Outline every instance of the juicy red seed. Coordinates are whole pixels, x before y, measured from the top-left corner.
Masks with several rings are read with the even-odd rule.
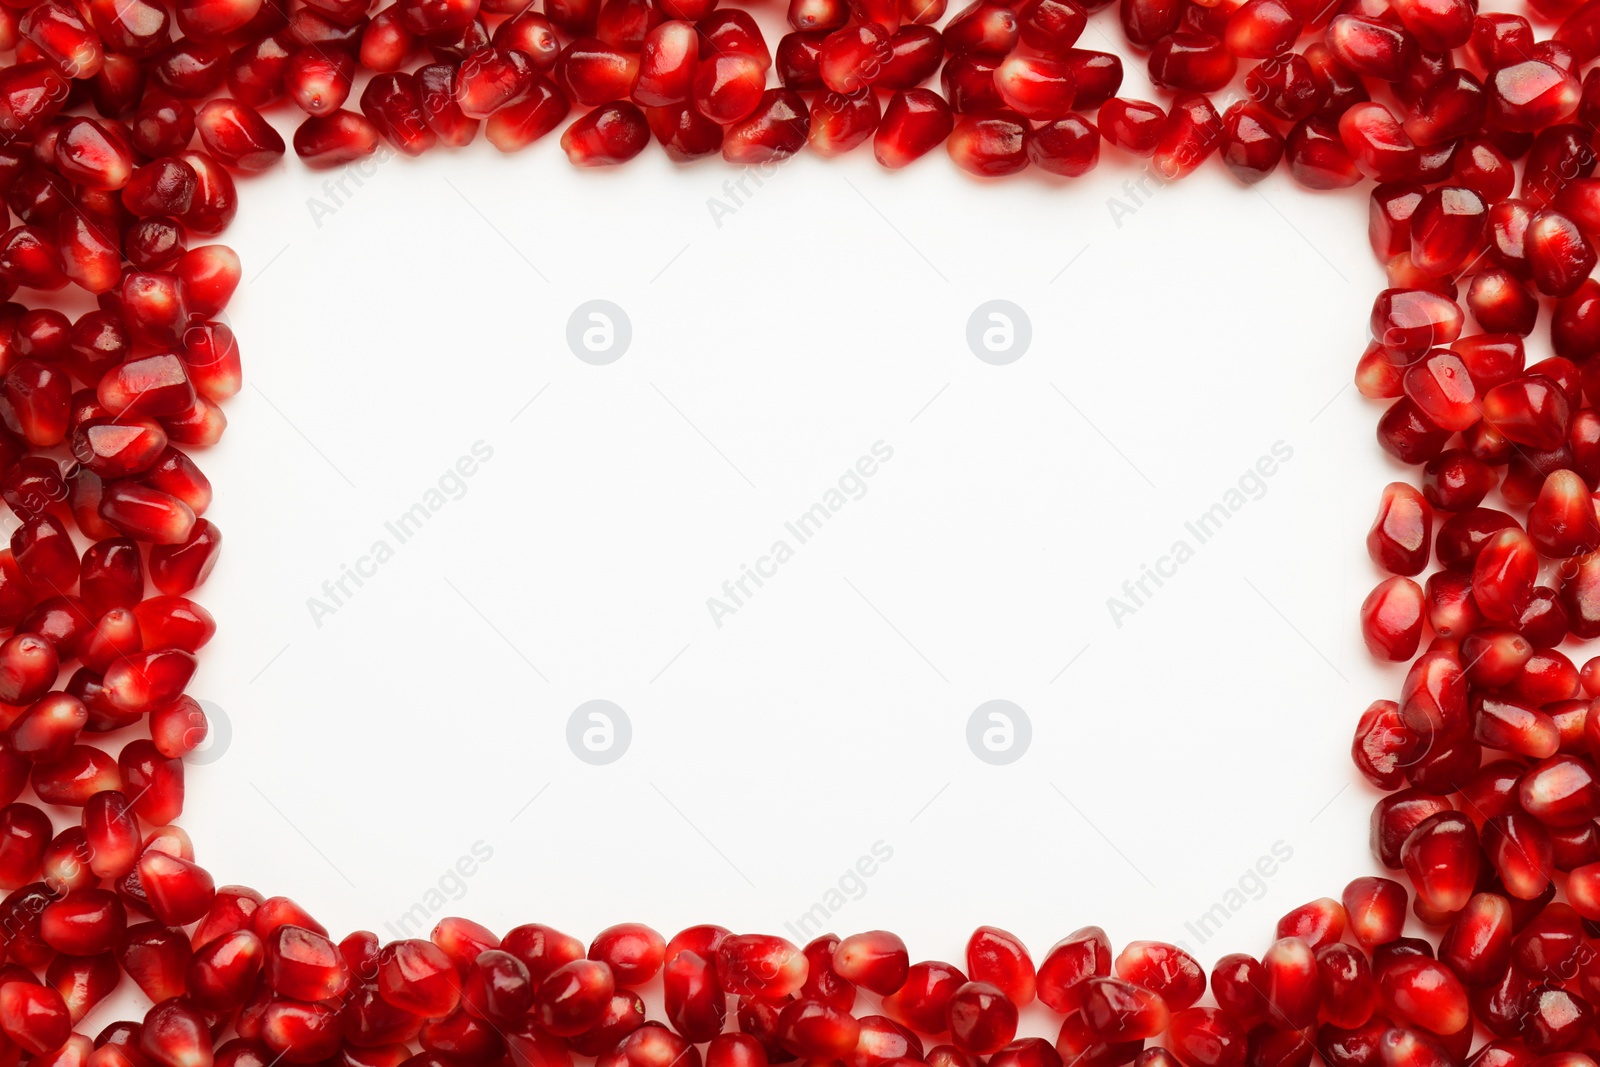
[[[832,968],[838,976],[853,984],[864,987],[882,996],[893,994],[905,984],[910,964],[909,955],[905,944],[898,936],[886,931],[873,931],[854,935],[842,940],[832,953]]]
[[[1102,1041],[1117,1043],[1146,1039],[1156,1036],[1166,1029],[1171,1013],[1166,1003],[1158,994],[1121,979],[1095,977],[1085,981],[1081,1010],[1084,1024],[1090,1033]]]
[[[953,129],[954,121],[949,105],[937,94],[929,90],[916,88],[897,92],[889,100],[873,137],[874,156],[881,165],[893,169],[903,167],[919,158],[944,141]]]
[[[617,986],[631,987],[646,983],[658,973],[665,958],[666,944],[662,936],[646,925],[635,923],[625,923],[609,927],[598,934],[588,949],[588,959],[605,963],[610,968]]]
[[[983,982],[969,981],[955,990],[947,1006],[947,1019],[952,1041],[959,1049],[975,1055],[987,1055],[998,1051],[1010,1043],[1015,1036],[1018,1022],[1017,1008],[998,987]]]
[[[1035,966],[1024,945],[1015,935],[995,927],[979,927],[968,940],[967,949],[968,972],[973,981],[984,982],[1000,988],[1011,1002],[1021,1009],[1035,1000],[1037,985]]]
[[[618,102],[599,107],[580,118],[562,135],[562,147],[571,163],[583,167],[616,165],[628,161],[641,152],[649,142],[650,132],[644,116],[635,105],[627,102]]]
[[[952,160],[965,171],[983,177],[994,177],[1014,174],[1026,168],[1029,162],[1025,145],[1029,129],[1022,116],[1004,112],[963,115],[955,125],[946,143],[947,150]]]
[[[250,105],[230,100],[213,100],[200,108],[196,115],[196,128],[206,149],[220,160],[248,173],[270,169],[283,155],[286,147],[282,138]]]
[[[1112,963],[1109,939],[1099,927],[1086,927],[1075,932],[1053,946],[1038,967],[1036,984],[1038,999],[1051,1009],[1062,1015],[1070,1015],[1079,1010],[1082,1002],[1083,984],[1088,978],[1110,976]]]
[[[939,1034],[948,1028],[947,1010],[955,991],[967,982],[966,976],[951,964],[935,961],[914,963],[909,969],[906,981],[900,990],[884,999],[883,1006],[885,1015],[917,1032],[927,1034]]]
[[[1175,1011],[1192,1006],[1205,990],[1205,973],[1194,958],[1174,945],[1153,941],[1135,941],[1128,944],[1116,958],[1113,969],[1118,977],[1160,995],[1170,1009]]]
[[[542,1028],[557,1036],[574,1036],[588,1029],[600,1020],[607,1008],[615,991],[615,979],[609,967],[604,963],[587,960],[577,960],[556,968],[539,985],[535,998],[534,1013]]]
[[[1465,817],[1453,812],[1440,812],[1422,821],[1407,837],[1401,851],[1401,860],[1421,901],[1438,914],[1447,915],[1460,910],[1471,896],[1478,872],[1479,844],[1477,831]]]

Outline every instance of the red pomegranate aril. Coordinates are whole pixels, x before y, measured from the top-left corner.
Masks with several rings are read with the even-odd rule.
[[[438,947],[427,941],[408,939],[394,942],[384,947],[379,958],[378,991],[386,1002],[396,1008],[427,1018],[441,1018],[454,1011],[460,1000],[460,977],[449,959]]]
[[[1097,927],[1084,927],[1056,944],[1039,964],[1036,981],[1038,999],[1057,1014],[1070,1015],[1081,1009],[1083,984],[1090,977],[1105,977],[1111,974],[1111,958],[1110,943],[1104,931]]]
[[[241,1006],[256,988],[265,957],[265,950],[260,939],[249,929],[238,929],[210,940],[196,950],[188,963],[185,981],[189,998],[202,1009],[227,1011]]]
[[[807,139],[808,146],[820,155],[831,157],[850,151],[871,137],[881,118],[877,94],[872,89],[864,89],[850,95],[829,92],[818,95],[811,106]]]
[[[664,999],[666,1015],[673,1027],[687,1040],[698,1043],[716,1038],[723,1030],[727,1013],[727,997],[718,984],[714,970],[709,961],[692,950],[684,949],[668,957],[663,973]]]
[[[339,166],[362,159],[377,152],[381,133],[365,116],[349,111],[337,110],[327,114],[309,116],[296,129],[292,141],[296,155],[312,168],[323,169]]]
[[[909,1058],[916,1059],[924,1056],[922,1041],[908,1029],[883,1015],[865,1015],[860,1020],[860,1035],[855,1047],[846,1058],[851,1067],[881,1067],[895,1061]],[[1020,1042],[1014,1042],[1008,1049],[1017,1050]],[[1048,1043],[1038,1042],[1048,1050]],[[1032,1067],[1020,1063],[1017,1067]],[[1051,1048],[1048,1053],[1053,1056],[1055,1052]]]
[[[1454,812],[1440,812],[1422,820],[1406,839],[1401,857],[1421,901],[1439,914],[1451,914],[1464,907],[1471,893],[1478,867],[1477,834],[1469,821]]]
[[[325,935],[290,924],[281,925],[266,941],[264,948],[264,975],[278,995],[304,1001],[333,1000],[342,995],[349,986],[350,978],[343,961],[334,945]]]
[[[1314,952],[1309,944],[1297,937],[1287,937],[1276,940],[1262,957],[1262,966],[1265,979],[1265,994],[1274,1016],[1295,1026],[1307,1026],[1316,1019],[1321,996],[1320,977]]]
[[[1032,120],[1048,122],[1062,117],[1072,106],[1076,91],[1076,84],[1070,66],[1063,61],[1040,56],[1013,54],[1000,62],[995,71],[996,88],[1005,105]]]
[[[643,114],[634,104],[624,101],[607,104],[591,111],[573,123],[562,136],[562,148],[573,165],[586,167],[617,165],[628,161],[640,153],[649,144],[650,130]]]
[[[406,155],[418,156],[436,143],[437,135],[427,123],[415,82],[411,75],[400,73],[385,73],[372,78],[363,92],[360,101],[361,112],[394,147]]]
[[[53,988],[19,981],[7,981],[0,985],[0,1031],[24,1051],[34,1055],[44,1055],[61,1047],[71,1035],[72,1022],[65,1001]]]
[[[150,581],[159,591],[171,595],[179,595],[187,593],[205,581],[216,561],[221,545],[221,532],[210,520],[202,518],[196,521],[193,533],[182,544],[154,546],[150,553]]]
[[[1202,92],[1180,92],[1174,99],[1153,156],[1153,164],[1158,174],[1168,180],[1185,177],[1199,167],[1222,143],[1222,121],[1207,97]]]
[[[1147,62],[1151,82],[1163,88],[1194,93],[1209,93],[1218,91],[1232,81],[1237,69],[1237,60],[1220,39],[1209,34],[1180,31],[1166,35],[1156,43]]]
[[[1394,114],[1382,104],[1367,102],[1354,105],[1339,117],[1338,126],[1340,137],[1349,155],[1366,175],[1381,183],[1409,179],[1418,168],[1419,152]]]
[[[588,959],[605,963],[610,968],[616,986],[631,987],[646,983],[658,973],[665,958],[666,942],[654,929],[639,923],[623,923],[605,929],[598,934],[588,949]]]
[[[1148,156],[1154,153],[1166,124],[1166,114],[1158,105],[1140,100],[1113,98],[1101,106],[1098,118],[1101,132],[1107,141],[1136,156]]]
[[[1554,868],[1553,846],[1546,828],[1532,817],[1520,812],[1511,812],[1493,817],[1485,823],[1482,834],[1486,855],[1509,895],[1518,900],[1533,900],[1538,898],[1550,884]],[[1506,751],[1515,751],[1507,745]]]
[[[778,1015],[777,1038],[786,1050],[805,1059],[837,1059],[848,1055],[855,1050],[861,1031],[860,1023],[846,1011],[818,1001],[802,999],[789,1002]]]
[[[1068,177],[1081,176],[1094,168],[1098,162],[1100,138],[1098,130],[1089,122],[1074,115],[1069,115],[1034,129],[1027,140],[1027,149],[1030,161],[1048,172]]]
[[[1504,971],[1510,959],[1513,920],[1511,906],[1505,897],[1491,893],[1479,893],[1474,895],[1454,919],[1440,942],[1440,960],[1470,985],[1481,987],[1492,984]]]
[[[1402,29],[1371,17],[1354,14],[1338,14],[1329,22],[1326,33],[1327,48],[1336,61],[1358,75],[1391,82],[1400,80],[1415,51],[1415,43]]]
[[[1542,294],[1560,297],[1574,293],[1594,268],[1598,256],[1575,222],[1560,212],[1548,209],[1536,213],[1530,222],[1524,239],[1527,259],[1533,282]]]
[[[1011,52],[1016,46],[1020,38],[1021,30],[1015,10],[990,0],[977,0],[952,18],[943,31],[945,47],[953,54],[976,54],[1000,58]]]
[[[823,39],[818,51],[818,73],[825,87],[837,93],[849,94],[871,86],[894,56],[890,36],[882,27],[870,22],[837,30]]]
[[[1233,953],[1219,958],[1211,973],[1211,985],[1213,994],[1220,1008],[1248,1029],[1253,1029],[1270,1018],[1272,1008],[1267,1001],[1265,972],[1260,962],[1247,954]]]
[[[1528,375],[1492,388],[1483,397],[1483,420],[1514,443],[1541,450],[1557,449],[1565,440],[1570,419],[1570,404],[1564,391],[1550,378],[1540,375]]]
[[[1116,957],[1113,968],[1117,977],[1159,994],[1173,1012],[1189,1007],[1197,1001],[1205,989],[1205,973],[1194,958],[1174,945],[1153,941],[1135,941],[1129,943]]]
[[[1418,956],[1411,956],[1390,962],[1378,970],[1378,983],[1384,1005],[1392,1015],[1436,1035],[1455,1035],[1470,1022],[1471,1016],[1466,990],[1452,971],[1438,961]]]
[[[947,1017],[952,1043],[961,1050],[976,1055],[989,1055],[1009,1044],[1015,1036],[1018,1022],[1017,1008],[998,987],[983,982],[969,981],[956,989],[949,1000]]]
[[[726,129],[721,152],[725,160],[748,166],[766,166],[786,160],[805,147],[809,134],[809,110],[800,94],[790,89],[778,88],[764,91],[754,112]]]
[[[967,172],[982,177],[998,177],[1017,173],[1026,168],[1029,162],[1026,147],[1029,128],[1024,117],[1004,111],[961,115],[946,141],[946,148],[953,162]]]
[[[1246,1061],[1247,1040],[1245,1031],[1225,1012],[1212,1008],[1189,1008],[1173,1014],[1167,1034],[1169,1048],[1183,1067],[1243,1067]]]
[[[715,56],[700,62],[693,77],[691,98],[696,111],[705,117],[722,125],[728,125],[743,119],[752,113],[760,103],[765,85],[765,74],[758,60],[744,53],[730,53]]]
[[[202,143],[210,153],[225,163],[247,172],[258,172],[270,168],[284,155],[285,147],[282,137],[249,105],[235,100],[213,100],[198,109],[196,116],[196,128]]]
[[[1121,979],[1096,977],[1086,980],[1082,997],[1082,1019],[1089,1032],[1100,1040],[1113,1043],[1136,1041],[1156,1036],[1167,1028],[1171,1013],[1165,1001],[1157,994]]]
[[[880,165],[896,170],[921,158],[944,141],[955,127],[955,119],[943,98],[930,90],[903,90],[893,94],[883,110],[883,116],[872,136],[872,153]]]
[[[608,45],[594,38],[581,38],[568,45],[561,55],[555,68],[557,81],[570,99],[582,106],[595,106],[627,97],[634,83],[639,67],[639,57]],[[702,64],[701,72],[708,66]],[[697,72],[697,79],[703,75]]]
[[[1025,1007],[1035,999],[1037,984],[1035,967],[1024,944],[1013,934],[992,926],[983,926],[974,931],[967,943],[967,971],[973,981],[991,984],[1001,989],[1009,1000],[1019,1008]],[[899,976],[903,984],[904,973]]]
[[[92,119],[76,118],[67,121],[55,134],[55,165],[64,177],[86,188],[101,190],[118,190],[128,183],[132,170],[131,146],[120,129],[106,126]]]
[[[1550,63],[1536,58],[1531,58],[1496,69],[1491,75],[1487,85],[1489,114],[1496,124],[1510,131],[1532,132],[1566,120],[1576,111],[1581,93],[1579,82],[1573,75]]]
[[[161,417],[179,414],[187,410],[195,402],[195,391],[181,357],[169,354],[151,356],[125,363],[108,373],[98,382],[97,395],[98,402],[114,415]]]
[[[669,158],[677,162],[684,162],[720,152],[724,133],[720,126],[696,112],[687,103],[659,108],[647,108],[645,114],[653,135],[661,143]]]
[[[940,71],[940,87],[950,109],[957,114],[977,114],[1001,110],[1004,106],[995,83],[994,75],[999,61],[991,57],[976,55],[958,55],[950,58]]]
[[[609,967],[604,963],[588,960],[577,960],[558,967],[539,983],[535,996],[534,1015],[543,1029],[556,1036],[576,1036],[593,1026],[605,1012],[615,991],[615,979]]]
[[[1403,886],[1391,879],[1372,877],[1354,879],[1345,889],[1341,899],[1348,917],[1348,929],[1360,944],[1368,949],[1391,942],[1401,934],[1405,919],[1406,894]]]
[[[1224,39],[1230,52],[1238,58],[1269,59],[1291,49],[1302,28],[1303,20],[1295,8],[1284,0],[1247,0],[1228,17]]]
[[[948,1028],[947,1010],[954,992],[967,982],[967,978],[957,967],[938,961],[913,963],[908,971],[907,979],[899,991],[884,998],[883,1007],[885,1014],[895,1021],[921,1034],[940,1034]]]
[[[1223,142],[1221,152],[1223,160],[1235,177],[1247,184],[1252,184],[1265,178],[1275,171],[1283,156],[1285,142],[1263,110],[1248,103],[1241,102],[1230,107],[1224,117]]]
[[[649,32],[642,43],[638,73],[631,91],[631,99],[642,107],[658,107],[685,102],[690,98],[698,56],[698,36],[692,23],[680,20],[671,20],[660,24]]]

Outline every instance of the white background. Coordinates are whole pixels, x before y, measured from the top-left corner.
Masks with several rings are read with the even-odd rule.
[[[937,152],[900,174],[879,171],[866,148],[833,163],[806,156],[784,166],[718,226],[706,205],[738,171],[718,160],[675,168],[655,150],[615,173],[570,169],[553,137],[512,158],[487,146],[386,161],[328,216],[326,179],[295,162],[241,184],[242,214],[230,234],[247,278],[228,313],[244,347],[246,381],[223,445],[204,455],[227,547],[201,598],[221,623],[192,691],[224,709],[232,739],[213,762],[190,768],[187,825],[217,879],[293,896],[335,931],[388,928],[481,841],[494,851],[446,908],[497,928],[543,920],[587,939],[608,923],[639,919],[669,934],[696,921],[781,933],[880,840],[894,855],[830,921],[839,934],[885,926],[906,936],[914,957],[956,959],[975,924],[1009,927],[1040,953],[1078,925],[1102,923],[1118,945],[1138,936],[1182,940],[1202,959],[1264,948],[1279,914],[1375,869],[1365,842],[1373,792],[1349,764],[1349,739],[1361,708],[1397,691],[1402,669],[1374,666],[1360,641],[1356,608],[1378,576],[1361,543],[1384,483],[1403,475],[1372,439],[1379,409],[1348,386],[1381,275],[1366,245],[1364,193],[1308,194],[1281,174],[1252,192],[1213,161],[1189,181],[1131,201],[1142,166],[1112,151],[1088,178],[978,182]],[[743,610],[714,627],[705,603],[881,439],[895,457]],[[1143,609],[1116,627],[1105,604],[1281,440],[1294,457]],[[344,606],[316,626],[307,605],[479,440],[494,458]],[[621,704],[633,722],[632,748],[612,766],[585,766],[565,744],[568,714],[595,697]],[[624,358],[605,368],[579,362],[564,339],[572,309],[597,297],[624,307],[634,335]],[[994,768],[967,749],[967,716],[995,697],[1026,708],[1035,736],[1024,759]],[[1026,309],[1033,343],[1012,366],[983,364],[966,346],[967,316],[994,297]],[[1214,939],[1187,930],[1281,841],[1293,854]],[[1125,95],[1141,95],[1141,64],[1133,60]],[[1117,225],[1109,198],[1138,208]]]

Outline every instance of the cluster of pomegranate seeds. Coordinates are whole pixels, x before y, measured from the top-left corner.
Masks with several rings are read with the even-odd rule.
[[[1600,656],[1579,666],[1560,648],[1600,636],[1600,232],[1600,0],[1534,0],[1532,15],[1479,13],[1471,0],[1118,0],[1118,20],[1164,101],[1121,98],[1122,60],[1077,45],[1099,0],[980,0],[946,18],[944,0],[788,0],[789,31],[771,49],[748,12],[707,0],[489,0],[293,0],[0,0],[0,186],[9,222],[0,255],[0,498],[19,524],[0,557],[0,935],[0,1063],[54,1067],[553,1067],[761,1067],[792,1062],[872,1067],[1309,1067],[1597,1067],[1600,1024]],[[215,565],[222,535],[204,516],[213,493],[189,452],[218,441],[241,376],[238,343],[220,317],[240,280],[239,257],[213,239],[237,212],[235,178],[275,166],[289,147],[262,111],[302,111],[291,145],[310,166],[340,166],[389,146],[409,156],[485,138],[507,152],[554,133],[576,166],[622,164],[658,143],[675,162],[716,154],[743,165],[871,147],[883,167],[903,168],[940,145],[972,174],[1087,173],[1106,142],[1171,181],[1217,157],[1244,184],[1279,169],[1314,190],[1372,182],[1369,239],[1387,275],[1355,374],[1363,395],[1391,402],[1377,423],[1380,446],[1421,477],[1385,487],[1366,543],[1384,578],[1361,605],[1360,627],[1375,657],[1411,664],[1398,700],[1376,700],[1359,719],[1352,757],[1383,796],[1372,814],[1372,850],[1396,878],[1364,877],[1285,916],[1261,958],[1232,953],[1207,971],[1180,947],[1078,929],[1036,960],[1013,934],[980,927],[959,964],[919,960],[886,930],[792,943],[707,925],[664,936],[630,922],[583,941],[536,923],[498,934],[462,918],[444,919],[426,941],[331,935],[294,901],[214,882],[181,829],[185,757],[206,739],[205,713],[185,691],[215,622],[189,595]],[[114,1022],[92,1039],[75,1029],[126,977],[155,1004],[140,1022]],[[41,303],[68,285],[94,295],[96,308],[74,318]],[[1529,365],[1524,349],[1545,305],[1553,356]],[[1028,1008],[1058,1017],[1055,1041],[1018,1035]],[[649,1020],[641,990],[660,995],[663,1020]],[[1244,87],[1219,114],[1210,94]],[[1404,936],[1409,917],[1434,939]]]

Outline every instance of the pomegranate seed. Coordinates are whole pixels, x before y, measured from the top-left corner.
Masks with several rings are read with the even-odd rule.
[[[1276,169],[1284,154],[1284,140],[1262,109],[1242,102],[1231,106],[1224,117],[1222,158],[1234,176],[1247,184],[1252,184],[1268,176]]]
[[[1075,80],[1070,66],[1063,61],[1046,57],[1012,54],[1001,61],[994,73],[996,88],[1006,106],[1035,121],[1050,121],[1061,117],[1071,108],[1076,91]],[[828,79],[825,67],[824,80]]]
[[[1213,152],[1220,146],[1222,139],[1222,121],[1206,96],[1198,92],[1181,92],[1175,98],[1153,156],[1155,169],[1166,179],[1181,178],[1191,173]]]
[[[1166,115],[1158,105],[1144,101],[1113,98],[1102,105],[1099,114],[1100,130],[1107,140],[1118,147],[1137,156],[1150,156],[1155,152],[1166,124]]]
[[[1114,968],[1117,977],[1159,994],[1173,1012],[1188,1007],[1197,1001],[1205,989],[1205,973],[1194,958],[1174,945],[1152,941],[1136,941],[1128,944],[1116,958]]]
[[[854,1051],[860,1036],[861,1026],[848,1012],[818,1001],[802,999],[789,1002],[780,1013],[777,1026],[777,1036],[782,1045],[795,1055],[808,1059],[826,1059],[843,1057]]]
[[[1014,174],[1026,168],[1028,161],[1026,146],[1028,127],[1021,117],[1002,112],[964,115],[955,125],[946,143],[951,159],[964,170],[979,176],[992,177]]]
[[[1039,965],[1036,986],[1039,1000],[1058,1014],[1069,1015],[1080,1010],[1082,1003],[1082,985],[1088,978],[1109,976],[1111,972],[1110,943],[1104,931],[1097,927],[1086,927],[1075,932],[1055,945]]]
[[[1276,940],[1262,958],[1262,967],[1265,978],[1265,994],[1274,1016],[1297,1026],[1304,1026],[1315,1020],[1321,998],[1321,983],[1315,955],[1310,945],[1296,936]]]
[[[1576,111],[1581,93],[1579,82],[1572,74],[1551,63],[1538,59],[1528,59],[1495,69],[1488,82],[1488,111],[1495,123],[1507,130],[1532,132],[1566,120]]]
[[[633,104],[625,101],[603,105],[580,118],[562,135],[562,146],[570,162],[578,166],[608,166],[626,162],[641,152],[649,142],[650,132],[643,113]]]
[[[884,998],[883,1005],[885,1014],[895,1021],[923,1034],[943,1033],[948,1027],[947,1011],[955,991],[967,983],[967,977],[951,964],[935,961],[915,963],[909,968],[906,981],[899,991]]]
[[[1188,1008],[1172,1014],[1167,1035],[1170,1049],[1184,1067],[1241,1067],[1246,1061],[1246,1033],[1227,1013],[1213,1008]]]
[[[950,998],[947,1009],[948,1026],[953,1044],[961,1050],[976,1055],[987,1055],[998,1051],[1012,1041],[1016,1033],[1018,1019],[1017,1008],[998,987],[984,982],[969,981],[956,989]]]
[[[0,985],[0,1031],[24,1050],[34,1055],[44,1055],[61,1047],[71,1036],[71,1019],[65,1002],[53,988],[19,981],[8,981]]]
[[[938,94],[926,89],[910,89],[897,92],[890,98],[873,138],[874,156],[881,165],[894,169],[905,166],[917,159],[945,140],[953,130],[954,120],[949,106]]]
[[[1469,820],[1457,813],[1444,811],[1430,816],[1418,823],[1407,837],[1401,850],[1401,859],[1420,900],[1437,913],[1450,914],[1461,910],[1471,895],[1478,871],[1478,833]]]
[[[1020,1008],[1025,1007],[1035,999],[1037,985],[1034,965],[1023,943],[1014,935],[995,927],[983,926],[974,931],[967,943],[967,970],[973,981],[990,984],[1000,988],[1011,1002]]]
[[[1237,69],[1237,60],[1218,37],[1205,33],[1180,31],[1163,36],[1153,47],[1148,63],[1151,81],[1160,87],[1196,93],[1208,93],[1220,90],[1232,81]]]
[[[850,151],[872,136],[881,118],[877,94],[870,89],[863,89],[854,94],[825,93],[816,98],[811,108],[807,142],[811,149],[824,156],[835,156]]]

